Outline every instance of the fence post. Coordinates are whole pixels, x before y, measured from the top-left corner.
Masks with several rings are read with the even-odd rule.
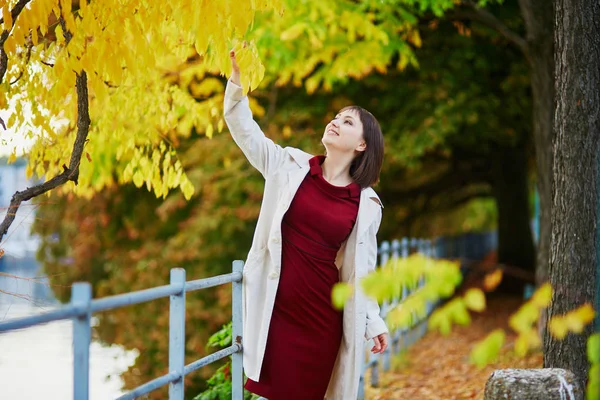
[[[408,258],[410,254],[410,240],[406,237],[401,238],[401,258]],[[399,342],[401,339],[403,347],[407,347],[407,333],[409,330],[409,328],[401,328],[400,333]],[[409,289],[407,283],[402,286],[401,302],[407,297],[409,293]]]
[[[390,243],[387,241],[383,241],[381,245],[380,260],[380,264],[383,268],[388,262],[390,257]],[[393,339],[390,332],[388,346],[383,354],[383,367],[384,371],[389,371],[390,367],[390,360],[392,343]],[[390,309],[394,307],[396,303],[394,298],[385,300],[382,307],[382,318],[386,317]]]
[[[393,336],[391,339],[392,350],[394,354],[397,354],[400,350],[401,329],[397,329],[393,332]],[[391,252],[391,256],[393,260],[398,260],[401,246],[400,241],[396,239],[392,240]],[[403,287],[401,286],[396,288],[394,295],[394,299],[395,305],[399,304],[401,300]]]
[[[85,314],[77,317],[73,318],[73,333],[74,381],[73,392],[75,400],[87,400],[89,397],[89,359],[91,336],[91,325],[90,321],[91,317],[90,309],[91,299],[91,285],[86,282],[73,283],[71,302],[73,306],[85,310]]]
[[[170,284],[181,288],[181,292],[170,296],[170,313],[169,336],[169,372],[176,372],[180,377],[178,380],[169,384],[169,400],[184,400],[184,378],[185,356],[185,319],[186,315],[185,294],[186,272],[183,268],[173,268],[170,272]]]
[[[232,344],[239,344],[242,348],[237,352],[232,355],[231,373],[232,381],[232,400],[243,400],[243,357],[242,327],[243,319],[242,296],[243,274],[241,280],[232,282]],[[239,260],[233,261],[233,272],[243,273],[243,268],[244,262]]]

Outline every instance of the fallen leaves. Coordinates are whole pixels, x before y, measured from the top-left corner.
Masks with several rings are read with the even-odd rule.
[[[392,364],[396,366],[395,370],[380,373],[380,388],[372,388],[367,385],[365,389],[366,399],[371,400],[405,399],[416,400],[449,400],[482,399],[488,377],[495,369],[512,368],[540,368],[542,364],[542,354],[539,350],[529,354],[523,358],[518,357],[513,351],[516,335],[508,326],[508,318],[519,306],[523,301],[517,297],[507,297],[491,296],[488,300],[488,307],[483,313],[473,314],[473,320],[469,326],[454,326],[450,335],[444,336],[437,332],[430,332],[415,344],[404,354],[396,357]],[[505,329],[506,339],[497,361],[483,368],[479,368],[469,362],[469,356],[475,344],[496,329]],[[369,376],[364,382],[370,382]]]

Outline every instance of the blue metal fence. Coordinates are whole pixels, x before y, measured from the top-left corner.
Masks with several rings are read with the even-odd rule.
[[[94,300],[91,296],[91,287],[89,283],[75,283],[72,288],[71,302],[62,308],[34,316],[0,322],[0,332],[24,328],[49,322],[68,319],[73,319],[74,390],[74,400],[87,400],[89,396],[89,357],[91,337],[91,318],[94,313],[150,301],[170,296],[169,359],[169,373],[137,387],[117,400],[134,399],[169,384],[169,400],[182,400],[184,396],[184,376],[202,367],[231,355],[232,399],[243,400],[242,303],[242,279],[243,261],[233,261],[233,273],[186,282],[185,269],[172,268],[170,284],[148,289]],[[232,283],[232,345],[185,366],[185,293],[229,283]],[[390,258],[408,257],[412,253],[417,251],[434,258],[459,258],[464,265],[470,261],[479,260],[496,247],[497,239],[494,232],[445,238],[439,238],[434,241],[414,238],[382,242],[379,249],[380,265],[385,265]],[[424,317],[411,329],[400,329],[392,333],[388,349],[381,355],[369,354],[364,364],[360,380],[359,399],[364,399],[364,374],[371,368],[371,386],[379,386],[379,371],[381,366],[386,371],[390,369],[391,356],[412,345],[427,332],[427,317]],[[423,286],[425,282],[422,278],[415,288],[403,288],[401,297],[382,305],[381,313],[384,318],[389,311],[415,290]],[[427,316],[433,311],[435,304],[427,306]],[[365,351],[373,345],[367,342]]]
[[[91,335],[91,318],[94,313],[146,302],[170,296],[169,361],[169,372],[138,387],[118,399],[134,399],[169,384],[169,400],[184,400],[184,376],[206,365],[232,355],[232,394],[234,399],[243,399],[242,345],[242,261],[233,261],[233,273],[186,282],[185,269],[177,268],[171,269],[169,285],[93,300],[91,296],[91,287],[89,283],[75,283],[72,288],[71,303],[59,309],[34,316],[0,322],[0,332],[24,328],[49,322],[68,319],[73,319],[73,346],[74,366],[73,392],[75,400],[87,400],[89,396],[89,362]],[[185,366],[185,297],[187,292],[208,288],[232,282],[232,345]]]
[[[400,241],[394,240],[390,243],[386,241],[382,242],[378,250],[379,258],[379,266],[385,265],[390,259],[405,258],[416,251],[432,258],[448,258],[460,260],[463,274],[470,263],[481,260],[491,251],[497,247],[497,235],[495,231],[487,233],[472,233],[451,237],[439,237],[433,241],[429,240],[413,238],[404,238]],[[371,340],[365,344],[366,359],[363,367],[359,385],[359,400],[364,399],[365,392],[364,388],[366,372],[370,370],[370,383],[372,387],[379,387],[380,368],[389,372],[392,355],[408,348],[427,333],[427,320],[437,304],[427,304],[426,315],[415,323],[411,329],[399,329],[390,333],[390,342],[383,354],[372,354],[369,350],[372,346]],[[423,286],[425,282],[422,277],[415,288],[402,287],[401,297],[385,303],[381,307],[381,315],[384,319],[388,312],[399,304],[409,295]]]

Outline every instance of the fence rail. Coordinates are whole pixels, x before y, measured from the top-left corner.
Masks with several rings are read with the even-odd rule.
[[[233,273],[186,282],[186,273],[184,269],[175,268],[170,271],[170,284],[149,289],[92,300],[91,285],[86,282],[74,283],[72,289],[71,303],[59,309],[33,316],[0,322],[0,332],[25,328],[54,321],[73,319],[73,396],[75,400],[87,400],[89,396],[89,361],[91,337],[91,318],[94,313],[146,302],[170,296],[169,353],[169,372],[138,387],[120,397],[119,400],[134,399],[169,384],[169,400],[184,400],[184,376],[202,367],[231,355],[232,359],[232,398],[243,399],[242,344],[242,261],[233,261]],[[233,344],[228,347],[185,366],[185,293],[208,288],[232,282],[232,330]]]
[[[473,233],[452,237],[441,237],[434,240],[429,240],[413,238],[405,238],[390,242],[384,240],[378,248],[379,266],[384,266],[391,259],[405,258],[414,252],[418,252],[428,257],[435,258],[453,258],[471,262],[483,259],[487,254],[497,246],[497,236],[495,232],[487,233]],[[385,371],[389,371],[391,367],[391,359],[393,355],[405,350],[426,334],[427,330],[427,321],[437,304],[428,304],[425,316],[419,320],[413,319],[416,321],[410,329],[398,329],[390,333],[390,342],[383,354],[372,354],[369,350],[373,344],[369,340],[365,345],[366,360],[364,362],[360,379],[358,399],[363,400],[366,393],[364,389],[366,372],[370,370],[370,386],[379,387],[379,377],[381,367]],[[425,284],[425,279],[421,278],[415,288],[403,287],[401,291],[401,296],[383,304],[382,303],[380,315],[385,318],[388,312],[401,303],[405,298]]]
[[[91,298],[91,287],[89,283],[75,283],[72,288],[71,303],[56,310],[33,316],[0,322],[0,332],[25,328],[54,321],[73,319],[74,390],[74,400],[87,400],[89,396],[89,357],[91,337],[91,316],[95,313],[151,301],[170,296],[169,353],[169,372],[140,386],[122,396],[117,400],[134,399],[169,384],[169,400],[182,400],[184,392],[184,377],[202,367],[232,355],[231,375],[232,379],[232,399],[243,400],[242,299],[242,279],[243,261],[233,261],[233,273],[187,282],[185,270],[178,268],[171,269],[169,285],[97,299]],[[186,293],[232,282],[232,345],[185,366],[185,297]],[[494,233],[479,234],[470,234],[448,238],[439,238],[434,241],[414,238],[382,242],[378,250],[379,265],[385,265],[389,260],[408,256],[415,251],[434,258],[457,258],[465,260],[479,260],[496,247],[497,239]],[[369,353],[363,365],[359,389],[359,399],[364,399],[364,377],[367,370],[371,370],[371,385],[378,387],[380,367],[385,371],[390,370],[391,356],[410,346],[425,334],[427,329],[427,319],[436,304],[428,304],[426,316],[409,329],[401,329],[391,332],[388,349],[381,355]],[[412,292],[425,284],[422,278],[415,288],[403,287],[400,297],[382,305],[381,312],[382,318]],[[367,353],[372,344],[368,343],[364,346]]]

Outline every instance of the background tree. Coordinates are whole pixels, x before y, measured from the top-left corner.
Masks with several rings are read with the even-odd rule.
[[[585,303],[595,304],[599,310],[600,242],[600,97],[598,90],[600,83],[600,36],[589,32],[590,27],[600,27],[600,1],[559,0],[554,2],[556,14],[555,23],[556,98],[554,156],[554,181],[552,219],[552,244],[550,270],[550,280],[555,290],[549,312],[550,316],[562,314]],[[544,341],[544,366],[571,369],[583,383],[587,380],[589,366],[586,355],[586,342],[594,327],[589,325],[582,335],[569,334],[564,340],[557,340],[547,334]]]

